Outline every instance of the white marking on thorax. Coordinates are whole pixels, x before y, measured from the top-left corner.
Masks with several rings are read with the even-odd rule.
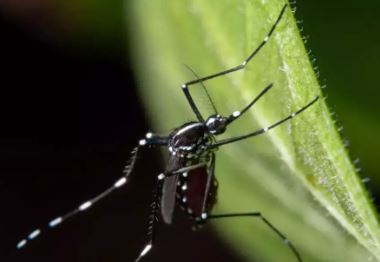
[[[184,133],[189,130],[196,126],[200,126],[202,124],[198,123],[196,123],[186,126],[178,131],[176,134],[177,135],[182,135],[180,134]]]

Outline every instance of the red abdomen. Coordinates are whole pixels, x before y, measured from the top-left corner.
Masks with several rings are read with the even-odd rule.
[[[193,217],[200,217],[203,212],[208,213],[213,207],[216,202],[217,186],[217,182],[215,178],[209,175],[207,167],[202,167],[195,169],[181,175],[180,174],[179,183],[177,189],[177,195],[181,206],[187,213]]]

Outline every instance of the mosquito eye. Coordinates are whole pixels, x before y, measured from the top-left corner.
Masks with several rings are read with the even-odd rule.
[[[208,131],[212,134],[219,134],[223,133],[226,129],[226,127],[227,123],[225,118],[219,115],[215,116],[213,116],[209,118],[206,122],[206,124]]]

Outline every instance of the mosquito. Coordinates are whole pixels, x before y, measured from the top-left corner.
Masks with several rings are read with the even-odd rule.
[[[195,103],[189,91],[189,87],[196,84],[200,84],[211,79],[229,74],[243,69],[265,45],[269,40],[286,11],[287,6],[285,3],[269,32],[255,50],[239,65],[223,71],[200,78],[195,75],[196,79],[182,85],[183,92],[197,120],[186,123],[176,128],[168,136],[163,136],[149,132],[132,151],[130,159],[123,171],[123,176],[116,181],[113,185],[93,198],[81,204],[76,208],[62,216],[55,218],[48,223],[47,228],[54,228],[76,215],[88,209],[111,193],[125,185],[136,164],[137,156],[142,148],[158,146],[167,147],[169,156],[165,171],[157,176],[150,216],[148,220],[147,236],[148,241],[134,262],[140,261],[152,248],[154,244],[155,229],[157,220],[157,214],[160,210],[163,221],[167,224],[172,224],[173,214],[176,204],[184,209],[196,228],[212,219],[216,219],[236,217],[250,217],[259,219],[274,232],[293,253],[298,262],[303,262],[299,252],[286,236],[259,212],[219,214],[211,214],[216,198],[218,185],[215,176],[215,168],[216,162],[215,151],[222,146],[263,134],[289,120],[306,110],[318,100],[319,95],[303,107],[284,118],[269,126],[240,136],[219,140],[215,137],[224,133],[229,125],[239,118],[273,87],[273,82],[267,86],[247,105],[239,111],[234,112],[228,116],[223,116],[218,113],[208,93],[206,93],[216,113],[205,119]],[[30,241],[38,237],[41,233],[41,229],[36,229],[18,243],[16,248],[21,249]]]

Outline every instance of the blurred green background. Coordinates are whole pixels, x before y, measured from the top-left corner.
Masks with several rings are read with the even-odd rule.
[[[378,118],[380,111],[379,101],[380,95],[377,77],[380,66],[380,17],[377,12],[380,8],[380,2],[375,0],[359,1],[299,1],[296,5],[297,9],[296,17],[301,21],[300,25],[307,40],[306,47],[311,50],[311,57],[316,59],[314,63],[319,69],[319,78],[322,85],[327,87],[322,91],[327,97],[327,102],[334,114],[338,127],[342,127],[342,137],[346,139],[352,159],[359,159],[358,167],[361,171],[362,178],[370,178],[367,186],[373,194],[377,206],[376,196],[380,195],[379,185],[380,179],[378,175],[380,167],[376,164],[379,157],[380,140],[377,136],[380,130],[380,122]],[[82,56],[118,59],[125,59],[128,68],[133,68],[133,64],[129,59],[128,38],[128,32],[132,32],[133,24],[127,22],[128,10],[128,3],[120,0],[109,1],[91,0],[73,1],[54,1],[42,0],[26,1],[2,0],[0,4],[0,12],[5,19],[15,21],[32,35],[43,39],[51,45],[76,53]],[[177,61],[181,64],[187,61]],[[130,86],[125,88],[135,88]]]

